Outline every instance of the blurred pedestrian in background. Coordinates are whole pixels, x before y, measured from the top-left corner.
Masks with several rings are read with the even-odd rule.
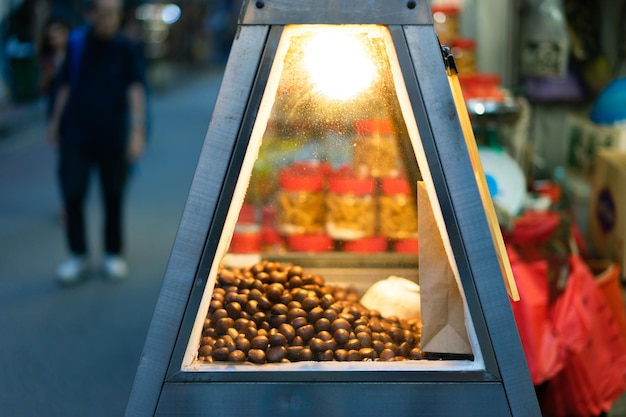
[[[65,59],[67,46],[68,37],[70,29],[69,24],[64,20],[56,18],[50,18],[43,29],[38,51],[39,73],[39,88],[41,93],[46,97],[47,101],[46,112],[49,118],[54,106],[54,102],[59,88],[60,79],[59,75],[61,66]]]
[[[38,47],[39,81],[39,90],[45,99],[46,103],[46,119],[50,118],[60,86],[60,70],[65,59],[70,26],[65,20],[55,17],[51,17],[46,23],[42,31],[41,38]],[[65,213],[62,209],[59,215],[59,219],[61,223],[65,223]]]
[[[121,0],[92,0],[89,10],[89,26],[72,31],[70,37],[66,59],[61,71],[61,85],[48,128],[49,139],[59,147],[59,175],[66,214],[66,237],[70,253],[69,258],[58,266],[57,276],[61,284],[74,284],[85,278],[90,266],[86,236],[84,208],[91,170],[95,168],[99,174],[104,210],[104,256],[102,260],[103,271],[108,278],[118,280],[127,277],[127,265],[123,255],[123,199],[129,166],[142,155],[145,143],[145,90],[142,58],[131,42],[119,32],[122,14]],[[59,129],[63,118],[63,130]]]

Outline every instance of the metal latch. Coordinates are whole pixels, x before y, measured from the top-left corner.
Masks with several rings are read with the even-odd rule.
[[[441,49],[442,55],[447,74],[450,75],[454,74],[458,74],[458,71],[455,60],[450,47],[443,45],[442,44]]]

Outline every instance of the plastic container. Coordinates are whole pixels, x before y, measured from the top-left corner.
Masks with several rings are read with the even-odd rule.
[[[353,166],[356,177],[366,177],[381,178],[398,176],[399,170],[399,157],[398,146],[396,136],[391,123],[385,119],[366,119],[355,122],[355,144],[353,152]]]
[[[477,70],[476,57],[476,43],[474,39],[468,38],[457,38],[452,45],[452,53],[454,56],[458,72],[462,76],[475,74]]]
[[[418,228],[417,217],[417,205],[416,201],[413,197],[407,180],[402,178],[388,179],[382,180],[382,193],[379,199],[379,211],[380,231],[381,235],[393,240],[412,238],[417,237]]]
[[[441,44],[444,45],[451,46],[455,40],[459,37],[460,29],[460,9],[453,5],[434,5],[431,10],[433,15],[433,23],[434,29],[438,36]]]
[[[325,229],[326,211],[326,203],[324,193],[324,178],[318,171],[314,171],[311,175],[300,169],[288,168],[281,171],[279,175],[279,190],[277,194],[277,230],[282,234],[287,236],[291,235],[314,234],[322,233]]]
[[[375,188],[375,181],[371,178],[335,177],[330,180],[328,193],[326,199],[327,205],[326,228],[328,235],[334,239],[346,241],[351,241],[374,236],[376,231],[377,198],[374,194]]]

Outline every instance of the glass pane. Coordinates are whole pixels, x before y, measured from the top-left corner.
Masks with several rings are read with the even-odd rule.
[[[425,180],[424,195],[433,200],[434,193],[420,139],[388,29],[377,25],[307,25],[286,27],[283,32],[256,119],[245,158],[185,360],[186,365],[244,362],[260,364],[310,361],[327,362],[425,362],[420,343],[422,319],[418,270],[418,184]],[[437,225],[433,225],[440,245],[429,244],[430,254],[435,247],[442,262],[448,265],[451,253]],[[463,302],[453,274],[456,266],[447,266],[460,306],[461,334],[466,337]],[[437,204],[432,213],[420,218],[441,218]],[[472,358],[470,349],[461,359]]]

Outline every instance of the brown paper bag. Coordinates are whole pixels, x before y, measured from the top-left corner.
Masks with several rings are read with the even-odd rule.
[[[455,273],[456,267],[452,267],[451,261],[453,256],[449,243],[442,216],[437,216],[434,211],[424,183],[420,181],[417,188],[418,215],[418,224],[420,244],[419,257],[419,276],[421,296],[422,322],[421,348],[424,353],[448,355],[471,355],[472,351],[466,326],[464,302]],[[449,249],[448,252],[441,234],[445,234],[445,240]]]

